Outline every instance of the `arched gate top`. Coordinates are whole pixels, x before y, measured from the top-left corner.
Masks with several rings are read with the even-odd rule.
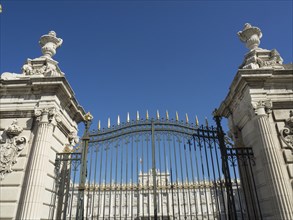
[[[134,120],[126,123],[122,123],[119,125],[115,125],[111,127],[100,130],[92,130],[89,134],[90,139],[89,142],[95,142],[106,141],[117,138],[127,135],[134,134],[148,133],[152,132],[152,128],[157,133],[163,132],[166,133],[170,133],[174,134],[175,133],[184,135],[208,138],[216,138],[217,134],[217,129],[212,126],[205,126],[203,125],[199,126],[191,123],[187,123],[183,121],[172,120],[162,119],[149,119],[145,120]]]

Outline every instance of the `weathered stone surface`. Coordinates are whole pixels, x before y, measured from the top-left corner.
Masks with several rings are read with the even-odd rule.
[[[77,124],[84,120],[84,110],[78,103],[70,86],[58,66],[58,62],[52,59],[57,49],[62,43],[62,39],[56,37],[55,32],[49,32],[49,34],[42,36],[40,42],[42,49],[43,56],[33,59],[28,59],[22,68],[22,74],[5,73],[1,75],[0,84],[0,90],[1,94],[0,101],[0,135],[5,135],[8,126],[10,126],[16,118],[19,126],[23,129],[19,135],[25,136],[26,144],[24,148],[18,152],[16,161],[13,166],[10,173],[6,173],[0,182],[1,190],[5,192],[4,196],[0,197],[0,219],[6,218],[21,219],[44,219],[48,218],[50,199],[47,195],[49,191],[53,187],[54,165],[56,156],[56,152],[62,152],[65,146],[72,143],[71,138],[72,134],[77,132]],[[15,189],[15,193],[7,194],[13,189]]]
[[[283,65],[282,67],[283,60],[280,55],[275,49],[271,50],[269,50],[263,49],[258,47],[260,43],[260,39],[262,38],[262,34],[261,30],[257,27],[253,27],[248,23],[246,23],[243,30],[238,32],[239,37],[242,42],[246,43],[247,48],[251,49],[250,50],[245,56],[245,58],[243,62],[239,68],[242,69],[257,69],[261,68],[265,69],[267,68],[284,69]]]
[[[230,87],[229,93],[218,109],[217,113],[222,116],[227,117],[229,121],[229,127],[234,137],[235,147],[251,147],[254,153],[256,164],[253,168],[256,178],[256,186],[258,191],[264,219],[293,219],[293,198],[292,177],[291,172],[293,156],[290,145],[290,138],[291,132],[289,112],[293,109],[293,88],[292,84],[293,80],[293,70],[286,65],[285,69],[282,64],[282,59],[276,51],[271,51],[259,48],[260,38],[262,37],[261,30],[246,23],[244,30],[239,33],[241,41],[245,42],[250,50],[246,56]]]

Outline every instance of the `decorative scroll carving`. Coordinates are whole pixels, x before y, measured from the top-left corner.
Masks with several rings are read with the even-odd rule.
[[[17,125],[17,120],[14,120],[11,125],[4,130],[4,132],[2,136],[6,139],[5,141],[1,140],[0,147],[0,179],[3,179],[5,174],[7,173],[11,173],[12,171],[12,167],[17,161],[17,159],[20,153],[24,148],[25,144],[26,145],[27,141],[26,137],[22,136],[20,136],[20,134],[23,130],[23,128]]]
[[[261,100],[257,102],[253,102],[252,105],[256,115],[267,115],[271,113],[272,109],[272,104],[271,100]]]
[[[285,121],[285,126],[280,132],[280,136],[283,141],[292,151],[293,154],[293,111],[291,110],[289,114],[289,119],[288,117]]]

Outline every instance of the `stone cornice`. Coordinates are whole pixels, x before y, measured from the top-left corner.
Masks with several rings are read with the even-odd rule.
[[[217,114],[221,116],[228,117],[230,114],[230,107],[233,102],[243,95],[244,92],[247,87],[252,88],[259,89],[263,88],[265,89],[269,87],[271,82],[275,88],[278,83],[284,90],[287,84],[287,89],[293,88],[289,86],[293,85],[293,70],[285,70],[263,69],[255,69],[253,70],[239,70],[234,78],[230,87],[229,92],[224,101],[220,105],[218,109]],[[279,101],[277,100],[272,100],[273,101]]]
[[[65,78],[66,77],[35,77],[37,78],[21,77],[23,78],[11,79],[0,79],[0,91],[3,97],[5,97],[5,94],[12,96],[20,96],[26,93],[33,95],[39,96],[45,94],[56,95],[63,102],[60,104],[66,106],[66,110],[70,117],[78,123],[84,120],[83,116],[85,115],[85,111],[78,103],[76,99],[73,91],[69,84]]]

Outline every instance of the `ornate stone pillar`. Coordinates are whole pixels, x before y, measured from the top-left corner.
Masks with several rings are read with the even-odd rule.
[[[272,103],[269,101],[260,101],[252,104],[255,111],[255,121],[257,125],[260,136],[261,147],[262,149],[263,159],[262,163],[266,173],[268,189],[271,191],[265,192],[272,195],[271,200],[272,204],[270,208],[275,209],[270,213],[274,213],[273,219],[292,220],[293,218],[293,209],[292,198],[290,198],[290,192],[288,191],[288,187],[284,178],[285,175],[281,166],[280,161],[282,161],[281,155],[276,148],[276,144],[274,144],[273,134],[271,128],[269,121],[269,115],[271,111]]]
[[[35,115],[37,123],[36,135],[32,147],[28,164],[27,174],[28,176],[25,183],[24,182],[25,188],[24,199],[21,212],[19,218],[24,219],[40,219],[42,216],[42,211],[44,208],[44,197],[46,182],[47,171],[50,164],[48,150],[50,150],[51,145],[50,140],[53,134],[54,128],[59,120],[54,108],[49,109],[45,108],[43,109],[35,109]]]

